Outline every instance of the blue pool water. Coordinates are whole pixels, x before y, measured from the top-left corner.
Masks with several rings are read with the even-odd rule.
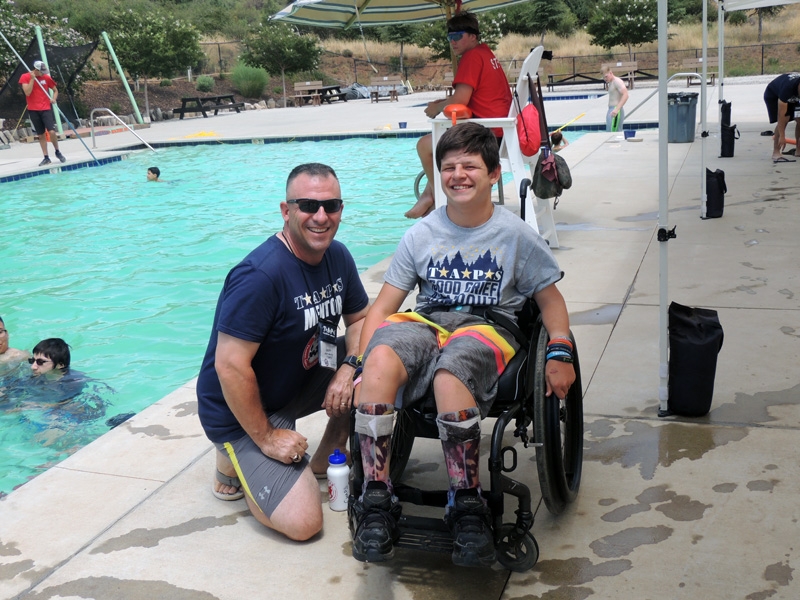
[[[410,222],[402,215],[414,202],[412,184],[419,168],[414,139],[346,140],[255,145],[191,146],[136,153],[116,164],[0,184],[4,232],[0,253],[3,274],[0,313],[5,320],[12,347],[30,350],[41,338],[62,337],[72,346],[72,366],[96,380],[79,399],[90,411],[55,412],[50,408],[0,397],[0,494],[7,493],[107,430],[106,419],[122,413],[140,411],[196,375],[208,338],[216,300],[227,271],[253,248],[283,225],[279,212],[288,172],[298,163],[314,161],[330,164],[339,175],[345,207],[338,238],[349,246],[361,271],[390,255]],[[166,183],[146,183],[145,172],[148,166],[158,165]],[[27,362],[19,373],[27,377]]]

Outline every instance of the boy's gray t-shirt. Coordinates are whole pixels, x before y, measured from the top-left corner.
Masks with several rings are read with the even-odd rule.
[[[460,305],[483,306],[495,306],[512,316],[514,312],[520,309],[528,297],[561,279],[563,275],[553,255],[543,238],[519,217],[502,207],[495,205],[492,217],[486,223],[474,228],[463,228],[452,223],[446,213],[446,207],[441,207],[412,226],[404,235],[384,277],[385,282],[400,289],[411,291],[421,281],[421,286],[415,310]]]

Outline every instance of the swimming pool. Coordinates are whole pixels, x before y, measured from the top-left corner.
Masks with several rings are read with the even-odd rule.
[[[105,166],[6,183],[0,188],[5,237],[0,249],[3,278],[0,315],[5,319],[13,347],[29,349],[45,337],[63,337],[72,347],[72,366],[116,390],[105,394],[105,418],[144,408],[196,376],[207,342],[217,297],[228,270],[264,239],[282,227],[279,209],[288,173],[298,163],[314,161],[330,164],[339,176],[345,201],[343,220],[337,238],[349,246],[361,271],[390,255],[410,222],[402,215],[414,202],[412,184],[419,168],[414,139],[389,138],[267,144],[188,146],[132,154],[129,159]],[[29,441],[29,430],[20,426],[19,414],[0,409],[0,492],[8,492],[77,449],[39,439]],[[103,418],[81,426],[85,444],[109,429]],[[145,172],[148,166],[159,165],[164,183],[146,183]]]

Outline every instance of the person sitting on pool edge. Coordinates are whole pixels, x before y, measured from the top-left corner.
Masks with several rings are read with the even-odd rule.
[[[494,133],[479,124],[466,121],[447,130],[436,145],[436,161],[448,203],[406,230],[385,274],[383,286],[368,313],[361,333],[360,350],[363,354],[363,373],[356,391],[355,431],[359,434],[365,485],[352,507],[353,555],[359,561],[378,562],[393,558],[400,509],[389,476],[394,404],[401,397],[404,409],[421,399],[432,385],[438,414],[436,418],[449,484],[445,521],[453,537],[452,563],[463,566],[489,566],[496,560],[490,515],[479,481],[480,419],[486,417],[496,397],[499,377],[518,348],[518,341],[498,321],[503,317],[512,322],[529,297],[535,300],[550,338],[545,363],[546,395],[564,398],[575,379],[567,307],[556,283],[564,276],[545,240],[521,218],[492,202],[491,189],[501,176],[499,150]],[[414,312],[397,313],[411,290],[420,285]]]
[[[453,81],[454,95],[445,99],[428,103],[425,113],[429,118],[434,118],[450,104],[461,104],[467,106],[472,112],[474,118],[484,118],[507,117],[512,99],[509,83],[499,62],[487,44],[480,42],[480,36],[478,19],[473,13],[459,12],[447,22],[447,36],[453,51],[460,59]],[[433,159],[432,134],[420,138],[417,144],[417,150],[422,166],[427,178],[427,184],[416,203],[405,215],[408,218],[422,218],[433,210],[435,199],[433,185]],[[502,135],[502,130],[496,130],[496,135]]]
[[[5,366],[13,367],[25,360],[29,356],[28,352],[14,348],[9,347],[9,333],[4,321],[0,316],[0,370],[7,370]]]
[[[147,182],[161,182],[160,177],[160,169],[154,166],[147,169]]]

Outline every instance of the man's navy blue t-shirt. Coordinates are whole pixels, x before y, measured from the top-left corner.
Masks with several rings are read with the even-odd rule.
[[[315,369],[324,368],[318,365],[318,323],[320,318],[338,320],[341,315],[357,313],[368,305],[368,297],[359,278],[354,260],[343,244],[333,241],[319,265],[311,266],[296,258],[276,236],[272,236],[252,252],[228,274],[218,301],[210,339],[197,383],[198,409],[201,422],[209,439],[217,444],[240,439],[245,433],[225,401],[214,366],[218,331],[242,340],[261,344],[252,362],[257,379],[263,408],[267,414],[283,408],[295,397]]]
[[[800,97],[798,97],[798,85],[800,82],[800,74],[796,73],[789,73],[781,75],[773,80],[768,86],[771,93],[778,97],[778,99],[788,104],[796,104],[800,103]]]

